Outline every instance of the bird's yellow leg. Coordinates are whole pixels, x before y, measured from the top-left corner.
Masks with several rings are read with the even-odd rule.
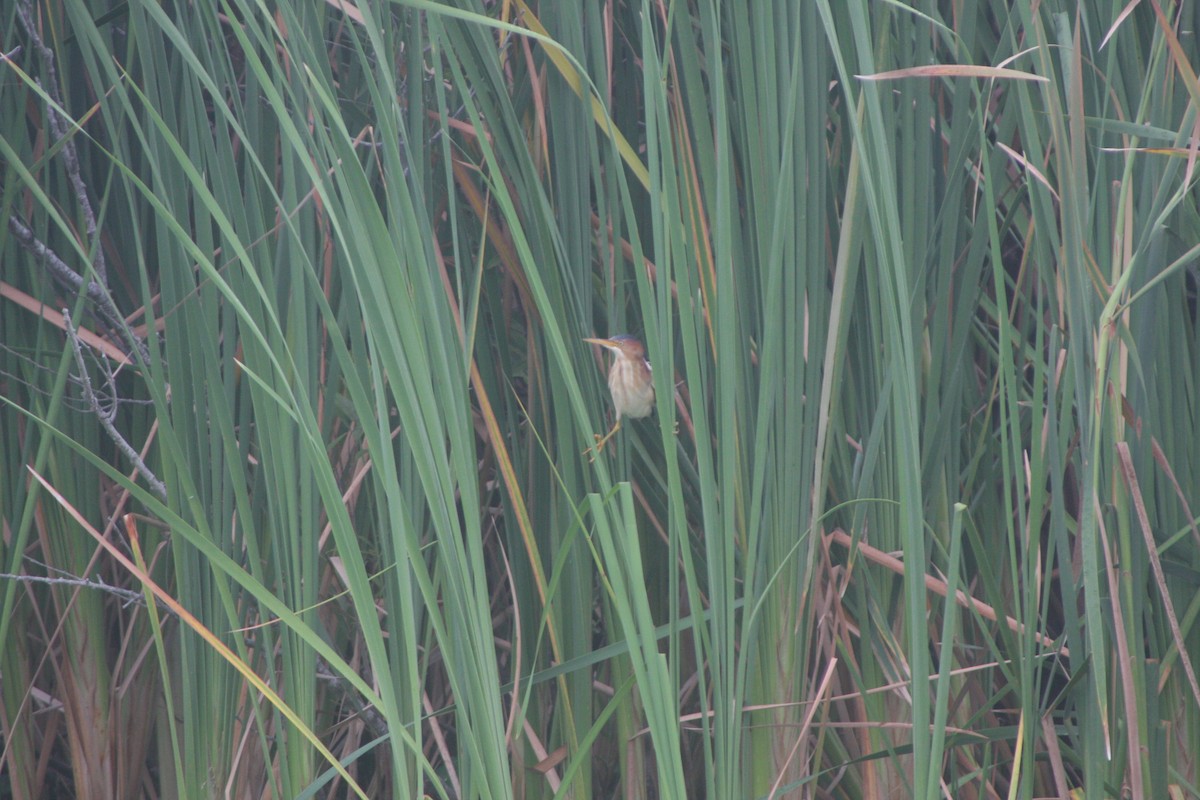
[[[596,444],[582,452],[590,455],[589,461],[594,461],[596,457],[600,454],[605,444],[621,427],[621,420],[618,418],[611,430],[603,436],[599,434],[593,434],[596,440]]]

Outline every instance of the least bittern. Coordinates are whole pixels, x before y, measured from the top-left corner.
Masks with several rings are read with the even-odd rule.
[[[618,335],[607,339],[585,338],[584,341],[602,346],[613,353],[614,359],[608,375],[608,384],[611,392],[616,414],[615,423],[605,436],[595,435],[596,443],[592,449],[598,455],[605,444],[621,427],[622,417],[641,418],[650,415],[654,405],[654,389],[651,367],[645,356],[645,348],[639,340],[630,335]]]

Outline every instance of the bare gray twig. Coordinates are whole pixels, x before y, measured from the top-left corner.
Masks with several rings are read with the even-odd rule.
[[[100,285],[107,285],[107,268],[102,246],[97,235],[97,225],[86,184],[81,177],[77,153],[73,139],[55,107],[65,108],[59,88],[54,53],[43,41],[33,19],[31,3],[27,0],[17,4],[17,16],[40,60],[45,79],[45,83],[39,82],[53,102],[47,104],[47,121],[54,139],[62,141],[62,154],[67,175],[73,189],[84,220],[87,241],[93,252],[92,264]]]
[[[166,485],[150,470],[139,454],[124,438],[114,425],[116,403],[110,413],[106,412],[101,406],[92,387],[83,356],[81,344],[69,314],[69,309],[62,309],[66,331],[74,353],[79,372],[79,378],[83,391],[84,399],[118,449],[133,463],[158,498],[165,503],[167,499]],[[116,398],[116,387],[111,385],[112,396]]]
[[[94,581],[80,578],[57,578],[22,574],[18,575],[5,573],[0,573],[0,580],[6,579],[19,582],[71,586],[98,590],[124,599],[127,605],[134,604],[145,605],[145,598],[142,593],[132,590],[109,585],[98,579]],[[169,612],[174,613],[170,608],[159,603],[159,607]]]
[[[87,281],[70,267],[59,255],[36,237],[31,229],[15,216],[9,216],[9,228],[20,245],[45,264],[53,278],[65,286],[75,291],[84,293],[94,305],[96,314],[104,324],[124,337],[130,357],[140,358],[143,364],[149,364],[149,353],[145,343],[133,334],[105,288],[95,281]]]
[[[61,142],[61,153],[65,170],[83,217],[87,246],[91,253],[93,272],[97,280],[87,280],[73,269],[46,244],[37,239],[32,230],[14,215],[9,217],[9,227],[22,247],[30,251],[46,265],[56,280],[78,292],[83,292],[95,306],[97,316],[105,325],[124,339],[131,357],[140,358],[144,364],[149,362],[149,353],[144,343],[134,335],[113,302],[107,288],[107,265],[88,188],[82,177],[74,136],[75,123],[58,110],[65,109],[59,85],[54,52],[43,41],[34,18],[34,10],[30,0],[21,0],[16,7],[18,19],[40,61],[43,77],[38,83],[49,98],[46,110],[47,125],[53,139]],[[19,48],[6,57],[17,53]]]
[[[335,686],[342,692],[342,696],[345,701],[362,720],[366,728],[373,736],[380,737],[388,734],[388,725],[378,710],[364,701],[353,686],[341,676],[331,670],[324,659],[318,656],[317,671],[317,677]]]

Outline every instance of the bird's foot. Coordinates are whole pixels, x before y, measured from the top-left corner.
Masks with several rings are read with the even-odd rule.
[[[595,444],[583,451],[583,454],[588,456],[589,463],[593,463],[603,450],[606,444],[611,439],[616,430],[614,427],[614,430],[603,436],[599,434],[594,434]]]

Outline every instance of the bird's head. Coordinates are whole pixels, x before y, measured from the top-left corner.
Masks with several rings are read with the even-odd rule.
[[[630,335],[621,334],[608,338],[584,338],[586,342],[599,345],[611,351],[617,356],[632,360],[645,360],[645,349],[641,341]]]

